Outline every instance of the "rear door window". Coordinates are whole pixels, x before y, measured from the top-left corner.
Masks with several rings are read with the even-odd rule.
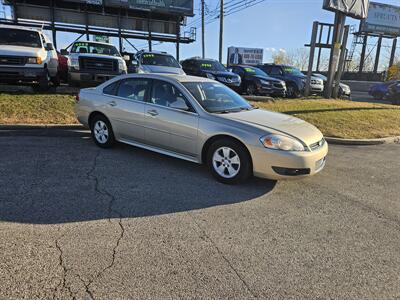
[[[103,89],[103,93],[109,95],[114,95],[115,97],[117,90],[118,86],[120,82],[121,81],[116,81],[107,86]]]
[[[150,80],[145,79],[141,79],[131,78],[130,79],[126,79],[121,81],[118,87],[117,92],[117,96],[129,100],[139,101],[142,102],[146,101],[149,91],[150,84]]]

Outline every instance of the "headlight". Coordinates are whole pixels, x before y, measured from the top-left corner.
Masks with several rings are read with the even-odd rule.
[[[265,136],[261,138],[260,137],[260,141],[264,146],[265,147],[271,149],[287,151],[305,151],[305,149],[303,145],[297,140],[293,138],[287,136],[276,134],[270,134],[272,135]]]
[[[261,84],[266,85],[271,85],[271,82],[263,80],[260,80]]]
[[[207,78],[214,80],[216,79],[216,77],[210,73],[206,73]]]
[[[78,58],[69,58],[68,61],[68,65],[73,68],[78,69],[79,69],[79,62]]]
[[[127,69],[125,62],[126,61],[120,60],[118,60],[118,66],[119,70],[122,70],[123,71]]]
[[[29,57],[27,63],[30,64],[41,64],[42,62],[42,61],[41,57]]]

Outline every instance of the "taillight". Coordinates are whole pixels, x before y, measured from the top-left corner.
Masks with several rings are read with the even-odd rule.
[[[75,97],[75,101],[78,102],[79,102],[80,98],[78,93]]]

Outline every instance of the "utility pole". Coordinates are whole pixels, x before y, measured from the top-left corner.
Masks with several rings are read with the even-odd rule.
[[[205,56],[205,10],[205,0],[201,0],[201,15],[202,21],[201,19],[202,25],[202,57],[204,60]]]
[[[220,25],[219,42],[219,62],[222,63],[222,59],[223,43],[223,32],[224,14],[224,0],[220,0]]]
[[[340,12],[336,12],[335,17],[335,21],[333,35],[333,41],[331,51],[329,68],[328,72],[327,81],[325,92],[326,99],[332,97],[333,88],[335,77],[336,72],[338,68],[338,63],[340,54],[342,47],[342,42],[343,36],[346,17],[345,13]]]

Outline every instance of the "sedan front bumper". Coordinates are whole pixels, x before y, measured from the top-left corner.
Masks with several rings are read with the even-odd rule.
[[[253,162],[253,171],[255,176],[258,177],[276,180],[283,179],[292,179],[310,176],[320,172],[325,167],[326,159],[328,152],[328,145],[326,142],[319,149],[312,151],[304,151],[294,152],[290,151],[273,150],[261,147],[255,147],[250,150]]]

